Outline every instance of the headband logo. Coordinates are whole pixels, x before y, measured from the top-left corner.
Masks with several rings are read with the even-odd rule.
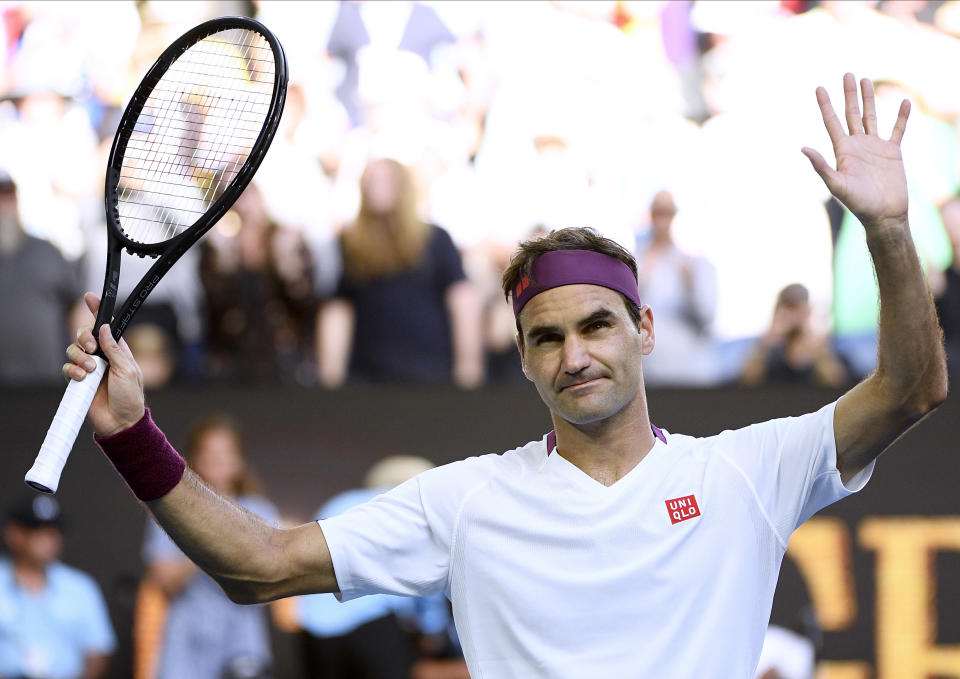
[[[514,298],[518,297],[518,296],[530,286],[531,282],[529,276],[523,276],[516,286],[514,292]]]

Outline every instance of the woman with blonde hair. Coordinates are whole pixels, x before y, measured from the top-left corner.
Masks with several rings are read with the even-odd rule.
[[[469,388],[479,385],[483,377],[483,367],[479,296],[464,275],[461,258],[449,235],[440,227],[423,222],[417,215],[415,185],[410,171],[395,160],[383,158],[369,162],[361,179],[361,203],[358,215],[339,237],[344,269],[334,298],[326,303],[319,317],[318,356],[320,379],[324,386],[337,387],[347,380],[428,383],[451,382]]]

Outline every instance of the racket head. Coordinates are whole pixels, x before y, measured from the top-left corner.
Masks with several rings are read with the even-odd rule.
[[[197,25],[172,43],[158,58],[142,80],[121,118],[108,161],[105,185],[105,212],[112,245],[135,254],[155,257],[162,254],[174,261],[224,214],[249,183],[271,144],[282,114],[288,78],[285,58],[281,45],[272,32],[256,20],[245,17],[222,17]]]

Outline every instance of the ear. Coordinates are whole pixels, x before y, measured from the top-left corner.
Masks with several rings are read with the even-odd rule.
[[[639,332],[641,336],[642,355],[647,355],[651,354],[655,345],[655,338],[653,312],[648,305],[643,305],[640,310],[641,316]]]

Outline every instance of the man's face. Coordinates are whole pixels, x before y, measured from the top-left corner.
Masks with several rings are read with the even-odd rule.
[[[56,526],[27,527],[15,522],[10,522],[4,527],[5,541],[14,559],[22,561],[36,567],[44,567],[59,557],[62,547],[62,534]]]
[[[532,298],[520,313],[520,320],[524,335],[520,349],[525,375],[535,384],[542,399],[554,414],[573,424],[584,425],[605,421],[643,399],[641,356],[652,351],[654,342],[652,314],[647,306],[643,308],[640,332],[631,318],[623,300],[617,292],[599,286],[576,284],[550,289]]]
[[[208,431],[202,436],[193,455],[193,468],[201,478],[221,494],[233,495],[237,481],[244,471],[243,459],[235,433],[225,428],[216,428]]]
[[[669,237],[671,229],[672,223],[676,215],[676,207],[670,194],[663,192],[655,197],[650,209],[651,225],[654,235],[658,237]]]
[[[776,307],[773,324],[775,331],[789,340],[802,333],[810,319],[812,310],[808,302],[802,301],[787,300],[782,302]]]
[[[400,189],[394,166],[386,161],[378,160],[370,163],[367,167],[361,180],[361,189],[365,206],[370,213],[380,216],[386,216],[394,210],[398,201]]]

